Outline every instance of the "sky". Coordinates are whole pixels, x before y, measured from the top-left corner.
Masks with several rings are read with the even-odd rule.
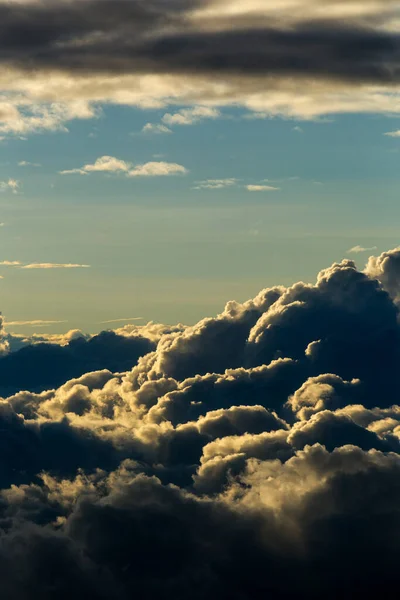
[[[400,3],[395,0],[0,0],[0,565],[0,593],[7,600],[157,600],[359,599],[397,597],[400,548],[400,279],[399,211],[400,89]]]
[[[203,316],[218,313],[231,297],[243,301],[265,286],[313,280],[315,272],[334,261],[351,256],[361,267],[373,251],[382,251],[398,244],[399,91],[397,86],[398,2],[355,2],[296,0],[277,4],[271,1],[143,2],[125,1],[24,2],[0,1],[2,57],[0,63],[0,216],[1,263],[21,263],[0,266],[1,310],[16,331],[30,333],[29,321],[60,321],[43,325],[49,333],[78,328],[91,333],[101,330],[105,321],[128,319],[193,324]],[[59,267],[25,269],[33,264]],[[30,27],[32,36],[22,35]]]

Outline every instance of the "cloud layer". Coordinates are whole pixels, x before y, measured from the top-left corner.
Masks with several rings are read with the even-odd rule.
[[[374,112],[399,113],[399,25],[397,0],[359,0],[350,3],[339,0],[294,0],[290,2],[219,0],[174,0],[170,2],[149,0],[145,3],[138,0],[13,0],[0,3],[0,107],[0,135],[23,135],[42,131],[65,130],[69,120],[94,118],[100,113],[100,105],[109,103],[150,108],[170,107],[161,124],[150,124],[146,132],[167,133],[170,125],[187,125],[209,118],[217,118],[221,107],[240,106],[260,116],[280,115],[299,118],[312,118],[335,113]]]
[[[257,597],[288,598],[360,598],[369,594],[388,595],[397,585],[400,451],[399,358],[400,249],[370,258],[364,272],[347,259],[319,273],[316,283],[266,289],[242,305],[231,300],[219,316],[205,319],[194,326],[127,325],[115,334],[102,334],[95,342],[107,358],[115,356],[120,337],[137,344],[138,331],[154,345],[124,372],[99,371],[87,373],[60,386],[40,393],[20,391],[0,402],[2,441],[0,448],[0,508],[2,583],[5,596],[14,600],[68,597],[123,600],[135,596],[149,600],[159,596],[244,600]]]

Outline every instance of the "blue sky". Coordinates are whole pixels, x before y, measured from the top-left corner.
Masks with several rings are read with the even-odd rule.
[[[167,91],[151,78],[134,85],[129,77],[118,76],[118,89],[97,90],[106,83],[95,74],[73,79],[63,72],[23,78],[20,71],[15,84],[3,78],[0,156],[0,233],[1,247],[0,260],[20,263],[0,266],[1,308],[7,321],[63,321],[45,326],[47,332],[80,328],[89,332],[102,329],[105,321],[134,318],[172,323],[191,323],[222,310],[228,299],[245,300],[270,285],[314,280],[316,272],[330,263],[349,256],[362,265],[370,254],[398,245],[400,137],[384,135],[399,130],[397,90],[329,81],[319,77],[293,90],[291,81],[285,79],[272,91],[264,83],[245,82],[249,89],[238,98],[234,80],[222,100],[215,99],[221,79],[214,77],[212,91],[208,82],[195,81],[199,91],[186,90],[190,76],[168,81]],[[119,160],[123,166],[93,170],[101,156]],[[172,171],[166,176],[151,172],[162,162]],[[30,265],[78,265],[70,268],[21,268]],[[354,246],[372,250],[348,254]],[[150,163],[150,175],[144,176],[140,169]],[[389,11],[386,22],[393,24],[394,15]],[[26,326],[15,326],[15,331],[30,331]],[[266,11],[274,10],[273,3],[265,3]],[[313,3],[299,0],[299,6]]]

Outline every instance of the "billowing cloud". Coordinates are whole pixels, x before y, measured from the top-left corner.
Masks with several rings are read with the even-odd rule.
[[[119,333],[105,332],[90,339],[75,334],[66,345],[33,344],[0,357],[0,385],[17,388],[0,401],[0,506],[2,589],[7,598],[30,600],[42,596],[50,599],[70,595],[105,600],[137,596],[147,600],[160,596],[243,600],[257,597],[315,599],[349,598],[390,595],[397,586],[398,528],[400,521],[400,390],[399,249],[370,258],[363,272],[351,260],[344,260],[320,272],[314,284],[299,282],[291,286],[267,288],[245,303],[229,302],[222,313],[191,326],[127,325]],[[93,369],[81,375],[67,375],[76,364]],[[63,385],[43,386],[62,372]]]

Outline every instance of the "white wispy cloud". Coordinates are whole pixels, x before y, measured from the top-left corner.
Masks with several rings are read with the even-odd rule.
[[[92,164],[87,164],[80,168],[61,171],[60,174],[65,175],[75,174],[86,175],[93,173],[111,173],[122,174],[128,177],[135,177],[166,176],[174,174],[183,174],[187,173],[187,169],[183,166],[176,163],[162,162],[149,162],[137,165],[111,156],[104,156],[99,158]]]
[[[10,191],[14,194],[17,194],[20,187],[20,182],[17,180],[11,178],[6,181],[0,181],[0,192],[3,192]]]
[[[7,321],[3,324],[7,327],[13,326],[14,327],[24,326],[35,327],[49,326],[55,324],[67,323],[69,321],[49,320],[33,320],[31,321]]]
[[[385,136],[397,138],[398,137],[400,137],[400,130],[395,131],[389,132],[388,132],[384,134]]]
[[[23,265],[20,269],[73,269],[86,268],[90,268],[90,265],[83,264],[65,263],[33,263],[31,264]]]
[[[172,130],[165,125],[161,124],[153,123],[147,123],[142,129],[142,133],[151,134],[171,134]]]
[[[235,178],[227,178],[225,179],[211,179],[200,181],[194,182],[197,184],[192,188],[197,190],[204,189],[211,189],[213,190],[218,189],[222,189],[228,187],[236,186],[239,180]]]
[[[103,324],[122,323],[127,322],[138,321],[143,320],[143,317],[133,317],[123,319],[125,318],[113,319],[99,322],[101,323],[99,324]]]
[[[43,166],[39,163],[35,163],[27,161],[20,161],[18,164],[18,166],[23,167],[33,167],[37,168]]]
[[[221,115],[220,109],[204,106],[197,106],[190,108],[182,109],[175,113],[167,113],[162,117],[162,121],[168,125],[172,126],[177,125],[185,126],[194,124],[206,119],[218,119]]]
[[[281,189],[280,188],[268,185],[257,185],[251,184],[246,186],[246,189],[250,192],[269,192],[278,191]]]
[[[376,246],[370,247],[363,247],[359,245],[356,245],[348,250],[347,253],[350,254],[354,254],[377,250],[377,248]]]

